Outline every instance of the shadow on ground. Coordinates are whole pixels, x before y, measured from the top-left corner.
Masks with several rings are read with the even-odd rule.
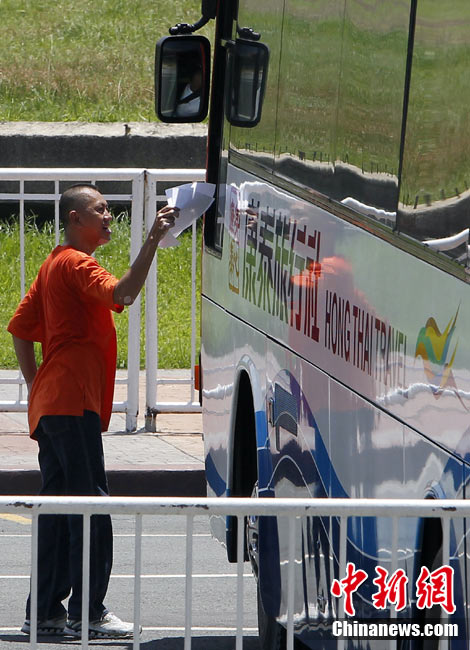
[[[205,637],[192,637],[191,650],[233,650],[235,647],[236,637],[224,636],[207,636]],[[184,650],[184,638],[165,638],[141,643],[141,650]],[[243,650],[260,650],[259,642],[257,637],[245,637],[243,641]]]
[[[72,649],[81,647],[81,639],[77,638],[58,636],[42,636],[37,638],[37,645],[43,650],[47,650],[52,647],[55,650],[60,650],[60,648],[68,648]],[[29,648],[29,637],[23,634],[0,634],[0,649],[3,650],[9,647],[15,649],[15,644],[20,648]],[[132,649],[132,642],[127,639],[118,640],[89,640],[89,644],[90,648],[107,648],[116,647],[124,649]],[[143,642],[140,647],[144,647]]]
[[[236,638],[232,636],[207,636],[205,637],[192,637],[191,650],[234,650]],[[141,650],[184,650],[184,637],[173,637],[147,641],[141,641],[140,646]],[[71,648],[80,647],[81,643],[80,639],[57,637],[39,637],[37,646],[47,650],[47,644],[55,650],[60,647]],[[89,648],[107,648],[116,647],[131,650],[133,646],[132,640],[89,640]],[[9,643],[13,649],[15,644],[23,644],[27,648],[28,637],[21,634],[12,634],[8,635],[2,634],[0,638],[0,648],[6,648]],[[243,641],[243,650],[260,650],[258,637],[245,637]]]
[[[235,636],[206,636],[204,637],[193,637],[191,640],[191,650],[233,650],[235,647]],[[183,650],[184,646],[184,638],[174,638],[160,639],[153,641],[145,641],[139,645],[144,650]],[[257,637],[245,637],[243,640],[243,650],[260,650],[260,646]]]

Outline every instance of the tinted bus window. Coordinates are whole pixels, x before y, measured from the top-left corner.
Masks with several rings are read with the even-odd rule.
[[[366,3],[355,0],[316,0],[308,4],[293,0],[286,0],[286,11],[283,30],[281,70],[276,148],[276,172],[385,223],[394,227],[398,195],[398,170],[409,20],[409,6],[397,0],[385,3]]]
[[[419,0],[417,11],[410,91],[400,196],[399,229],[420,241],[432,243],[433,239],[450,238],[448,242],[436,248],[462,263],[467,263],[467,253],[470,198],[470,166],[469,153],[470,115],[469,106],[470,84],[470,6],[469,2],[439,3],[434,0]]]
[[[248,156],[255,162],[272,170],[274,156],[275,130],[278,91],[279,61],[281,41],[283,10],[283,0],[273,0],[268,3],[255,3],[248,0],[240,0],[238,16],[238,29],[250,28],[261,35],[259,41],[268,46],[269,50],[269,68],[261,121],[254,128],[231,127],[230,138],[230,148]]]
[[[379,220],[390,226],[394,226],[398,199],[398,172],[409,23],[409,5],[400,1],[367,3],[356,0],[347,0],[345,7],[335,147],[335,172],[334,197]]]
[[[334,152],[333,148],[341,49],[341,37],[344,0],[315,0],[307,4],[296,0],[287,0],[282,36],[282,53],[276,147],[276,173],[327,195],[332,194]]]

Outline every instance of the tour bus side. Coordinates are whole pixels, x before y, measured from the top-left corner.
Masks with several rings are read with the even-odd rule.
[[[460,60],[468,54],[469,36],[446,5],[438,9],[428,0],[406,6],[397,1],[366,6],[357,0],[302,3],[297,0],[274,0],[267,4],[240,0],[236,16],[229,3],[221,3],[216,36],[207,177],[219,184],[214,211],[206,216],[203,262],[202,326],[203,412],[208,495],[318,497],[465,498],[468,473],[469,345],[464,334],[470,318],[463,247],[435,253],[424,242],[450,239],[465,226],[466,205],[464,140],[453,131],[453,123],[463,124],[465,105],[461,97],[452,97],[452,105],[440,93],[450,65],[454,78],[468,74]],[[442,529],[439,521],[409,520],[399,526],[397,564],[392,566],[392,530],[389,520],[351,518],[348,528],[347,559],[369,576],[353,597],[356,619],[388,618],[393,602],[378,610],[374,601],[376,566],[385,568],[389,577],[399,568],[407,574],[406,605],[396,616],[424,620],[428,612],[416,609],[416,580],[422,565],[437,570],[442,559]],[[302,520],[296,539],[295,625],[297,638],[310,648],[318,641],[322,626],[337,616],[339,600],[330,593],[333,580],[339,578],[339,523],[331,518]],[[264,650],[285,644],[287,531],[281,519],[247,520],[247,548],[258,583],[260,630]],[[269,49],[269,72],[260,122],[248,130],[228,124],[221,98],[227,49],[236,40],[236,28],[252,28]],[[455,621],[466,618],[466,545],[464,522],[454,522],[451,531],[450,565],[454,570]],[[236,527],[231,520],[212,520],[213,532],[227,545],[229,560],[235,560]],[[450,139],[455,149],[451,162],[442,154]],[[464,637],[450,641],[452,649],[465,646]],[[381,644],[368,641],[362,645],[376,649]],[[467,20],[470,10],[458,4]],[[423,100],[423,77],[428,91]]]

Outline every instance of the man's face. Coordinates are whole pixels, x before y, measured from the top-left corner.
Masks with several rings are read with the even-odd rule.
[[[78,220],[81,230],[82,235],[90,245],[96,247],[110,242],[112,232],[110,228],[110,224],[112,217],[109,211],[107,202],[101,194],[92,188],[83,188],[83,201],[76,209]]]

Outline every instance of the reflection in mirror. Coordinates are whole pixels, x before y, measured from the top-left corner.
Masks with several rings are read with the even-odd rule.
[[[437,3],[433,0],[420,0],[417,5],[417,11],[413,55],[398,216],[398,229],[453,260],[466,265],[468,260],[468,233],[470,202],[470,161],[469,157],[470,115],[469,109],[470,69],[470,2],[457,3],[453,13],[448,3]]]
[[[231,125],[248,128],[255,126],[260,122],[268,70],[269,50],[264,44],[259,42],[245,41],[237,39],[235,45],[228,50],[227,67],[226,116]]]
[[[210,47],[209,42],[205,37],[197,36],[179,36],[162,38],[157,44],[155,65],[156,109],[157,116],[164,122],[200,122],[207,116],[208,103]]]

